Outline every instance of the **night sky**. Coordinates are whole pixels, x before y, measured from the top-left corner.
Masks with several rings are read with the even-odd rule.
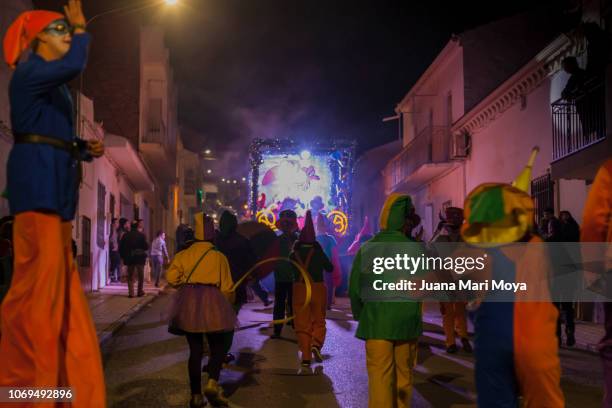
[[[357,139],[360,151],[391,141],[398,136],[397,122],[382,123],[382,118],[394,115],[395,106],[446,43],[451,35],[495,19],[521,11],[540,3],[529,1],[508,2],[372,1],[364,2],[346,1],[228,0],[224,1],[180,0],[180,7],[159,21],[167,27],[167,40],[179,90],[179,117],[186,145],[192,148],[239,149],[255,137],[291,138],[302,141],[322,141],[334,138]]]
[[[88,16],[132,4],[146,8],[128,14],[128,19],[120,19],[116,13],[97,22],[98,27],[113,21],[117,24],[155,23],[163,27],[179,92],[179,121],[185,146],[193,150],[212,148],[221,158],[224,151],[234,150],[233,158],[239,159],[253,138],[290,138],[301,142],[330,140],[336,138],[357,140],[359,152],[398,138],[398,121],[383,123],[382,118],[395,115],[394,108],[447,42],[452,34],[529,9],[567,2],[573,0],[459,1],[428,0],[424,1],[250,0],[178,0],[177,6],[167,7],[158,3],[164,0],[89,0],[83,3]],[[38,6],[59,10],[66,0],[33,0]]]

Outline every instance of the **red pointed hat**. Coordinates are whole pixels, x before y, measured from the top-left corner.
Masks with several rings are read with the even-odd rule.
[[[43,10],[25,11],[10,25],[4,37],[3,44],[4,57],[5,61],[11,68],[15,68],[17,62],[24,51],[29,48],[32,42],[40,32],[51,23],[56,20],[65,18],[63,14],[55,12]]]
[[[314,243],[316,239],[315,236],[315,232],[311,212],[312,211],[308,210],[305,217],[303,227],[299,235],[299,241],[302,243]]]

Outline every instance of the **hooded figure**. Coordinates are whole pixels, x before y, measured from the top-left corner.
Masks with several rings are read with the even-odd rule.
[[[216,248],[227,257],[233,281],[236,282],[242,278],[255,263],[256,259],[251,247],[248,239],[239,234],[236,230],[238,224],[237,217],[229,211],[224,211],[221,216],[219,224],[219,231],[214,240]],[[246,280],[235,291],[234,312],[238,314],[243,304],[247,303],[247,299]],[[225,349],[225,362],[227,363],[234,360],[234,356],[229,352],[233,343],[234,331],[230,331],[226,336]]]
[[[341,273],[341,266],[338,251],[338,245],[334,236],[328,232],[330,229],[329,221],[324,213],[319,213],[317,217],[317,234],[316,239],[323,249],[326,255],[331,261],[333,265],[333,274],[325,274],[325,283],[327,290],[327,309],[330,310],[334,300],[335,290],[341,283],[342,278]]]
[[[14,254],[12,282],[1,308],[0,367],[0,387],[14,386],[43,388],[72,387],[75,397],[72,407],[104,407],[106,398],[99,344],[95,329],[72,254],[72,224],[78,203],[80,162],[101,156],[105,151],[100,141],[85,141],[75,137],[73,104],[67,84],[81,73],[85,66],[90,37],[85,31],[86,20],[82,12],[80,1],[70,1],[65,8],[66,16],[51,11],[37,10],[24,12],[10,25],[3,39],[4,60],[13,70],[8,92],[14,143],[10,151],[7,166],[7,195],[11,214],[15,217],[13,235]],[[18,62],[28,48],[34,49],[26,61]]]
[[[201,371],[201,363],[203,355],[203,337],[206,336],[210,351],[210,359],[208,365],[209,380],[203,393],[214,406],[227,406],[228,402],[218,382],[226,351],[228,333],[234,330],[236,316],[231,304],[233,282],[228,261],[225,255],[214,247],[213,242],[215,237],[214,222],[212,218],[200,213],[195,216],[194,232],[196,240],[190,247],[176,254],[167,272],[167,281],[171,285],[179,288],[175,295],[171,315],[169,330],[172,334],[185,335],[190,349],[188,368],[192,397],[191,406],[202,406]]]
[[[496,271],[512,271],[516,282],[526,282],[531,293],[539,289],[538,301],[522,301],[520,291],[515,296],[515,302],[487,302],[486,295],[475,314],[475,374],[479,406],[518,406],[520,395],[526,407],[564,407],[564,399],[560,386],[560,365],[556,334],[557,310],[551,302],[548,286],[540,283],[548,281],[550,266],[547,255],[542,253],[540,245],[526,245],[519,248],[507,245],[516,242],[532,243],[543,242],[540,237],[530,234],[534,226],[534,202],[526,192],[529,186],[531,170],[537,151],[537,147],[532,153],[529,163],[512,185],[500,183],[484,183],[469,193],[465,201],[465,212],[466,222],[460,230],[465,241],[478,246],[493,248],[488,253],[491,264],[497,266],[493,269],[494,279]]]
[[[280,261],[275,266],[274,273],[275,291],[273,316],[274,320],[281,320],[292,315],[294,270],[290,264],[285,261]],[[297,215],[293,210],[284,210],[279,213],[279,218],[276,224],[277,228],[282,232],[278,238],[279,256],[284,258],[288,257],[297,238],[296,231],[298,230]],[[275,324],[272,338],[280,338],[282,332],[283,324]]]
[[[256,258],[252,250],[248,239],[239,234],[236,230],[238,224],[236,216],[228,211],[224,211],[221,216],[219,226],[219,231],[214,240],[216,248],[226,256],[228,260],[233,281],[236,282],[241,279],[246,272],[255,264]],[[243,282],[236,290],[235,306],[238,311],[243,304],[247,303],[246,282]]]
[[[325,321],[327,297],[324,274],[331,274],[333,266],[320,245],[315,238],[315,232],[311,212],[307,210],[303,228],[291,253],[289,258],[302,266],[307,272],[310,278],[312,291],[310,303],[306,309],[302,311],[302,306],[307,298],[306,285],[296,271],[294,272],[293,297],[293,309],[296,313],[294,323],[302,360],[302,368],[309,368],[313,354],[317,362],[322,362],[321,350],[324,344],[326,332],[326,325]]]
[[[353,316],[359,322],[355,337],[365,340],[367,365],[369,381],[369,408],[392,407],[405,408],[410,406],[412,390],[412,371],[416,363],[417,341],[422,332],[422,306],[420,302],[408,301],[370,301],[362,297],[362,280],[368,271],[362,271],[362,256],[365,246],[362,246],[355,257],[351,273],[349,291]],[[402,194],[391,194],[386,200],[380,215],[380,231],[368,242],[375,243],[406,243],[415,242],[410,236],[412,230],[419,223],[410,196]],[[377,275],[383,279],[385,275]],[[420,252],[413,255],[419,256]]]

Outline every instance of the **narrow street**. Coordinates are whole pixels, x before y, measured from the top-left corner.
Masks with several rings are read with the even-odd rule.
[[[324,350],[326,358],[323,364],[315,365],[311,375],[298,374],[297,346],[291,328],[284,328],[284,339],[274,340],[269,339],[270,328],[260,321],[271,319],[272,306],[266,308],[260,303],[250,303],[240,312],[241,329],[237,332],[232,350],[238,358],[223,371],[221,381],[234,407],[300,408],[305,407],[367,407],[367,379],[363,343],[352,335],[357,325],[352,321],[347,299],[341,299],[327,318],[328,337]],[[168,334],[165,315],[171,296],[162,294],[129,322],[108,345],[105,351],[105,370],[109,407],[172,407],[187,406],[189,395],[186,363],[188,352],[185,339]],[[475,407],[475,388],[473,380],[474,359],[463,352],[450,356],[444,351],[441,327],[432,323],[425,323],[425,331],[420,343],[418,365],[415,371],[413,407]],[[567,407],[599,407],[602,396],[602,371],[599,356],[581,351],[563,349],[561,353],[563,370],[562,386],[566,395]],[[424,317],[427,322],[436,322],[435,308]]]

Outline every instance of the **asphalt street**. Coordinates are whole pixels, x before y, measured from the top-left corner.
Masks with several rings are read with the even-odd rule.
[[[324,349],[325,361],[314,366],[311,373],[300,372],[295,337],[291,328],[285,327],[282,339],[270,339],[271,330],[265,322],[271,319],[272,305],[266,308],[260,303],[249,303],[239,314],[240,328],[236,334],[232,351],[238,358],[223,370],[221,382],[234,407],[300,408],[305,407],[367,408],[367,379],[364,342],[354,337],[356,323],[352,320],[346,298],[341,300],[327,316],[328,335]],[[184,407],[188,405],[189,393],[186,363],[188,355],[187,343],[184,338],[167,333],[167,313],[171,296],[163,293],[124,326],[104,349],[108,400],[108,407]],[[460,408],[475,407],[475,388],[473,378],[474,361],[471,355],[461,352],[452,356],[445,353],[441,326],[426,322],[419,349],[418,365],[415,372],[413,407]],[[601,406],[602,390],[602,371],[598,356],[583,351],[563,349],[561,353],[563,374],[562,383],[568,407],[584,408]],[[426,321],[436,321],[435,316],[426,316]],[[434,314],[436,307],[429,307],[427,313]]]

